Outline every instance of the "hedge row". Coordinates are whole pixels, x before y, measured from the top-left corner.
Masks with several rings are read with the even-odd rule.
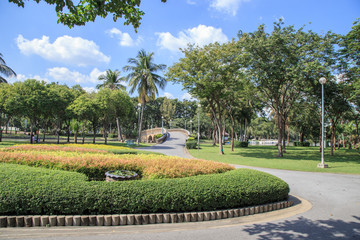
[[[288,184],[276,177],[262,172],[246,169],[239,169],[220,174],[216,174],[174,179],[143,180],[122,182],[108,182],[86,181],[87,177],[79,173],[10,164],[0,163],[0,170],[0,215],[66,215],[89,214],[112,214],[178,212],[195,211],[206,211],[256,205],[285,200],[288,196],[289,190]]]
[[[241,148],[245,147],[248,147],[248,142],[246,141],[235,141],[234,143],[235,147],[243,147]]]
[[[297,141],[293,142],[294,146],[299,146],[310,147],[310,142],[295,142]]]

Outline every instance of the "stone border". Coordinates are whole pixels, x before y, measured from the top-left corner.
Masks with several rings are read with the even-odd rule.
[[[70,226],[109,226],[132,225],[158,224],[163,223],[171,223],[194,222],[206,221],[230,218],[238,217],[263,213],[290,207],[295,203],[292,201],[282,201],[280,202],[272,203],[263,205],[225,210],[198,212],[172,213],[137,214],[89,215],[59,216],[0,216],[0,228],[11,227],[35,227]]]

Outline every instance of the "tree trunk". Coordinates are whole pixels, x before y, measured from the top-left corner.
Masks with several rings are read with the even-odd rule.
[[[281,117],[278,110],[277,110],[278,126],[278,131],[279,129],[278,134],[278,157],[283,157],[282,140],[282,122]]]
[[[70,143],[70,119],[67,125],[67,143]]]
[[[138,132],[138,145],[141,141],[141,132],[142,126],[143,116],[145,104],[145,100],[144,102],[143,100],[141,113],[140,118],[140,120]]]
[[[247,141],[248,140],[247,131],[247,120],[245,117],[244,124],[244,131],[243,129],[244,133],[243,141]]]
[[[77,143],[77,139],[79,131],[79,123],[77,119],[76,121],[76,130],[74,136],[74,141],[76,145]]]
[[[85,122],[83,122],[82,127],[82,144],[86,143],[85,142]]]
[[[43,142],[45,142],[45,127],[43,127]]]
[[[30,130],[30,143],[33,144],[33,127],[31,123]]]
[[[118,141],[122,141],[123,140],[122,137],[121,129],[119,121],[119,119],[117,116],[116,121],[117,127]]]
[[[2,113],[0,116],[0,142],[2,142],[3,129],[2,128]]]
[[[95,144],[96,134],[96,127],[94,123],[93,125],[93,144]]]
[[[103,130],[105,141],[105,146],[107,143],[107,133],[106,124],[107,123],[103,122]]]

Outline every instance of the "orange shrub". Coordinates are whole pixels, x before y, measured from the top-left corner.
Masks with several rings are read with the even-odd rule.
[[[199,175],[225,172],[234,169],[234,168],[226,164],[203,160],[187,159],[178,157],[155,155],[135,155],[131,154],[117,155],[105,153],[97,153],[95,152],[89,153],[78,151],[65,151],[65,147],[58,151],[49,151],[45,149],[40,150],[41,144],[37,150],[28,147],[24,149],[13,147],[5,148],[0,150],[0,162],[15,163],[33,166],[40,166],[55,169],[80,172],[86,174],[89,178],[94,179],[103,178],[106,171],[113,170],[132,170],[137,172],[144,178],[148,179],[161,178],[178,178]]]

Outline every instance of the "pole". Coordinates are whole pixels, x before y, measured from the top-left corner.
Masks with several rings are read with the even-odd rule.
[[[162,118],[162,135],[163,133],[163,116]]]
[[[198,107],[199,111],[198,109],[198,137],[197,141],[198,139],[197,149],[199,152],[200,140],[199,142],[200,134],[200,109],[201,105],[199,103]]]
[[[326,79],[321,79],[320,82],[322,86],[322,126],[321,147],[321,163],[319,164],[318,165],[319,168],[327,168],[328,166],[324,161],[324,85],[326,81]],[[322,80],[324,81],[321,81]]]

